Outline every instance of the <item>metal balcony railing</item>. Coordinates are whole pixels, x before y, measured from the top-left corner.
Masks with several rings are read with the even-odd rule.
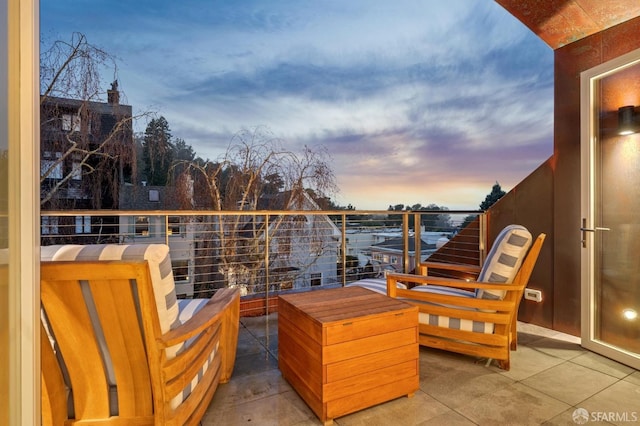
[[[219,288],[227,286],[238,287],[244,297],[263,296],[292,289],[339,286],[364,278],[382,278],[387,271],[411,272],[417,263],[429,258],[447,262],[479,264],[483,258],[485,226],[484,213],[476,211],[288,211],[233,211],[215,212],[193,211],[95,211],[68,210],[64,211],[42,211],[41,216],[41,245],[114,243],[123,244],[164,243],[169,245],[178,297],[209,297]]]

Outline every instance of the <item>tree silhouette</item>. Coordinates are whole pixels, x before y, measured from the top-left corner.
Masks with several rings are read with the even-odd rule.
[[[493,186],[491,192],[486,196],[484,201],[479,204],[480,210],[486,211],[502,197],[506,194],[501,188],[497,181]],[[460,226],[460,228],[464,228],[474,221],[477,215],[468,215],[464,220]]]
[[[169,179],[168,174],[174,158],[174,146],[171,141],[172,137],[168,122],[163,116],[151,120],[147,126],[145,131],[142,149],[145,166],[144,174],[149,185],[160,186],[165,186]],[[186,148],[186,145],[180,148]]]
[[[502,197],[507,193],[502,190],[500,185],[497,181],[493,186],[491,192],[486,196],[484,201],[479,205],[480,209],[486,211]]]

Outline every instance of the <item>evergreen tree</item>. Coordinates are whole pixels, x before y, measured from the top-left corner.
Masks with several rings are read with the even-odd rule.
[[[507,193],[502,190],[500,185],[497,181],[493,186],[491,191],[486,197],[484,201],[479,206],[481,210],[487,210],[503,196]]]
[[[145,171],[146,180],[149,185],[154,185],[163,186],[167,184],[169,169],[172,163],[174,154],[174,147],[171,141],[172,136],[170,130],[167,120],[162,116],[150,121],[145,131],[143,145],[143,156],[145,163]]]
[[[196,155],[195,151],[194,151],[192,146],[187,144],[182,138],[176,138],[173,144],[174,148],[174,154],[173,156],[175,160],[181,160],[192,161],[195,159]]]
[[[480,210],[486,211],[502,197],[506,194],[501,188],[497,181],[493,186],[491,192],[486,196],[484,201],[479,205]],[[476,219],[477,215],[473,214],[466,217],[460,227],[462,229],[466,227]]]

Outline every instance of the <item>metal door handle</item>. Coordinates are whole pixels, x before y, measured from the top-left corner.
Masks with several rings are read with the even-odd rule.
[[[582,226],[580,229],[582,233],[582,238],[581,242],[583,248],[586,248],[587,239],[586,236],[586,232],[590,232],[603,231],[610,231],[611,229],[607,227],[598,227],[588,228],[586,225],[586,218],[582,218]]]

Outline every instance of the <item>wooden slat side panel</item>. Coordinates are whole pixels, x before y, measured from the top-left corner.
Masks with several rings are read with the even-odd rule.
[[[41,351],[41,383],[42,403],[41,408],[42,424],[46,426],[61,425],[68,418],[67,405],[67,393],[62,373],[44,328],[41,323],[40,337]]]
[[[174,410],[170,408],[170,399],[165,402],[165,411],[172,414],[166,416],[163,425],[167,426],[198,425],[202,416],[208,407],[214,392],[218,385],[221,373],[221,358],[218,354],[214,359],[195,388],[191,392],[188,398]]]
[[[230,379],[234,368],[236,356],[239,330],[240,306],[240,294],[239,290],[235,289],[231,302],[224,312],[221,332],[222,332],[219,350],[221,351],[221,372],[220,383],[227,383]]]
[[[190,346],[178,354],[172,359],[166,361],[162,368],[165,381],[169,382],[180,376],[187,369],[191,367],[194,362],[194,358],[200,354],[204,354],[207,358],[219,343],[221,334],[221,325],[220,323],[200,334],[196,340],[192,342]]]
[[[172,399],[186,387],[200,371],[210,357],[215,348],[217,340],[212,338],[213,334],[213,330],[209,329],[201,334],[201,340],[207,342],[207,345],[200,351],[188,349],[183,353],[175,358],[182,357],[182,368],[175,377],[170,377],[167,373],[168,370],[166,364],[162,369],[162,374],[165,381],[163,385],[164,389],[164,393],[169,401]],[[216,352],[214,359],[218,365],[220,362],[220,354]],[[172,368],[174,374],[177,372]]]
[[[493,300],[474,298],[469,298],[458,296],[430,293],[413,290],[397,290],[397,297],[410,297],[419,306],[430,306],[427,304],[438,304],[444,306],[450,306],[454,308],[461,307],[486,311],[512,312],[515,305],[515,299],[512,297],[502,300]],[[521,290],[506,291],[507,295],[516,293],[523,291]],[[473,312],[468,310],[466,312]]]
[[[302,325],[300,322],[296,323],[291,322],[290,320],[279,317],[278,324],[279,346],[286,346],[284,342],[280,340],[280,336],[284,335],[286,336],[290,336],[291,340],[304,349],[305,353],[315,361],[320,364],[322,361],[322,350],[320,336],[316,337],[305,333],[299,326]]]
[[[400,379],[414,377],[418,376],[418,360],[414,359],[396,365],[388,366],[381,366],[375,374],[367,373],[361,375],[348,378],[324,385],[324,393],[323,398],[324,402],[331,401],[342,398],[387,384],[396,382]]]
[[[351,318],[361,318],[379,315],[398,311],[400,308],[385,296],[375,293],[374,294],[383,298],[373,297],[364,297],[356,307],[347,303],[341,303],[334,306],[329,310],[320,313],[316,313],[317,316],[323,323],[328,324],[335,322],[339,322],[347,320]],[[403,302],[403,308],[410,309],[411,304]]]
[[[442,327],[420,324],[419,327],[420,335],[428,335],[437,336],[451,340],[465,341],[483,345],[496,346],[502,346],[507,344],[508,336],[503,335],[479,333],[459,330]]]
[[[153,417],[144,417],[128,418],[115,416],[107,419],[91,419],[76,421],[70,420],[65,423],[65,426],[148,426],[155,425]]]
[[[279,368],[282,374],[283,378],[285,378],[302,398],[317,416],[322,419],[325,415],[324,410],[324,405],[320,396],[321,393],[315,392],[308,386],[309,385],[298,376],[298,371],[291,367],[286,359],[281,362],[279,362]]]
[[[405,396],[409,396],[416,392],[419,388],[419,375],[401,379],[394,382],[382,385],[351,395],[347,395],[342,398],[330,401],[326,403],[326,419],[331,419],[342,416],[388,401]]]
[[[115,373],[118,392],[119,417],[132,417],[153,415],[152,391],[145,347],[131,286],[130,280],[95,280],[90,283],[91,291],[111,358]]]
[[[279,365],[285,363],[291,367],[296,372],[299,377],[314,394],[319,398],[321,394],[324,374],[323,373],[323,367],[319,360],[314,360],[304,348],[299,345],[285,333],[277,338],[284,340],[283,344],[279,346],[278,355],[278,359]]]
[[[405,310],[399,310],[389,313],[342,321],[337,324],[326,326],[326,344],[330,345],[354,340],[370,336],[376,334],[382,334],[399,329],[415,326],[418,320],[418,307],[409,307]]]
[[[323,364],[329,364],[340,361],[390,349],[399,346],[408,345],[416,342],[416,338],[415,327],[414,327],[380,335],[378,335],[365,338],[342,343],[323,348]]]
[[[278,307],[278,313],[279,321],[284,318],[284,322],[294,324],[303,333],[309,336],[315,341],[320,342],[322,338],[322,328],[320,323],[314,320],[296,306],[290,304],[287,299],[281,298]]]
[[[60,350],[67,366],[73,392],[75,413],[77,419],[91,418],[105,418],[109,417],[108,383],[105,374],[98,344],[91,323],[90,317],[86,307],[79,283],[75,281],[52,281],[47,279],[44,269],[41,281],[41,302],[45,309]]]
[[[382,352],[378,352],[327,365],[326,382],[333,382],[347,378],[368,373],[376,375],[381,366],[390,366],[413,360],[417,360],[419,356],[419,346],[416,340],[416,343],[395,348]]]
[[[490,358],[498,360],[509,360],[509,347],[504,347],[477,345],[468,344],[453,341],[449,339],[445,339],[434,336],[420,334],[420,344],[426,346],[460,353],[482,358]]]

